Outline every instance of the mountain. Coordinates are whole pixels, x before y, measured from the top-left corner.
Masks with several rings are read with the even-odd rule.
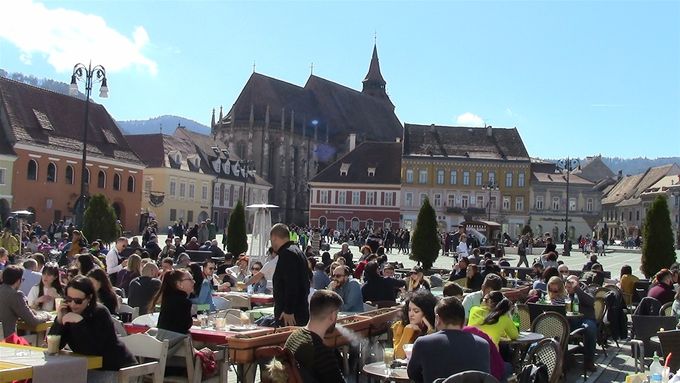
[[[642,173],[650,167],[655,167],[674,163],[680,165],[680,157],[663,157],[652,159],[639,157],[637,158],[627,159],[616,157],[602,157],[603,162],[616,174],[620,169],[623,175],[630,175]]]
[[[139,120],[117,121],[119,128],[127,135],[144,134],[159,133],[162,127],[164,133],[168,134],[172,134],[177,126],[179,125],[183,126],[192,131],[203,134],[210,135],[210,127],[204,125],[192,120],[183,117],[171,115],[164,115],[146,120]]]
[[[40,79],[32,75],[27,75],[17,72],[10,73],[0,68],[0,77],[4,77],[15,81],[27,84],[54,92],[66,95],[70,95],[69,90],[70,84],[68,83],[57,81],[47,78]],[[86,95],[79,91],[77,97],[84,100]]]

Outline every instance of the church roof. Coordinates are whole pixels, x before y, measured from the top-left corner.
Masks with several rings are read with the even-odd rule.
[[[379,61],[377,51],[377,45],[374,45],[372,56],[368,72],[363,82],[371,82],[378,83],[382,85],[386,85],[386,82],[383,77],[380,70]]]
[[[498,160],[512,160],[529,161],[530,158],[517,128],[494,128],[490,127],[482,128],[453,126],[419,125],[406,123],[404,129],[404,156],[420,156]]]
[[[354,184],[380,184],[399,185],[401,181],[401,142],[363,142],[354,149],[327,167],[313,178],[311,182]]]
[[[82,154],[83,130],[85,111],[85,100],[50,91],[5,78],[0,78],[0,114],[6,117],[2,126],[3,133],[10,144],[20,143],[62,151]],[[90,101],[88,117],[88,131],[87,146],[88,154],[141,166],[141,161],[131,148],[113,119],[102,105]]]

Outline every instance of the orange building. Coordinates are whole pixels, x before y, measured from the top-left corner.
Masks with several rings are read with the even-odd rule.
[[[12,208],[33,210],[35,220],[45,227],[54,220],[73,220],[75,203],[80,193],[82,166],[82,142],[85,107],[84,100],[38,88],[0,77],[0,127],[16,156],[13,166],[12,189]],[[90,195],[102,193],[110,200],[125,229],[134,232],[139,231],[139,217],[141,206],[141,188],[143,164],[130,147],[112,118],[102,105],[90,102],[88,122],[86,184]]]

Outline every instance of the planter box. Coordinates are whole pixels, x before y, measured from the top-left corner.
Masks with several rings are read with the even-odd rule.
[[[365,338],[369,336],[371,323],[371,318],[358,315],[354,315],[337,320],[336,329],[331,333],[326,335],[324,339],[324,343],[326,346],[335,348],[349,344],[352,340],[344,336],[341,332],[337,330],[337,327],[342,327],[350,331],[360,338]]]
[[[393,306],[395,307],[384,308],[366,312],[360,314],[361,316],[370,318],[370,331],[369,335],[372,336],[378,335],[386,332],[389,328],[394,320],[399,318],[403,306]]]
[[[255,352],[257,348],[265,346],[283,346],[291,333],[299,327],[281,327],[283,328],[270,329],[269,333],[260,335],[242,334],[229,338],[227,342],[230,362],[236,364],[253,363],[255,360]]]

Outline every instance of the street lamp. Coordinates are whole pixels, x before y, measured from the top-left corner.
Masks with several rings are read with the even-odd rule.
[[[564,240],[567,240],[569,236],[568,226],[570,205],[569,196],[570,174],[573,170],[580,169],[580,159],[566,157],[568,158],[559,160],[556,164],[557,168],[561,171],[566,171],[566,198],[565,221],[565,236]]]
[[[495,184],[495,181],[489,181],[488,185],[483,185],[482,190],[488,191],[487,208],[488,206],[488,221],[491,221],[491,195],[492,191],[498,191],[499,189],[498,185]]]
[[[84,81],[85,85],[85,92],[86,96],[83,135],[82,164],[80,194],[74,206],[75,216],[75,225],[82,228],[83,220],[83,216],[89,200],[87,186],[85,180],[86,175],[87,143],[89,104],[93,82],[101,83],[100,92],[99,96],[102,98],[108,98],[108,91],[105,67],[99,65],[92,67],[91,63],[87,65],[78,62],[74,67],[68,94],[74,96],[78,94],[78,88],[77,81]]]

